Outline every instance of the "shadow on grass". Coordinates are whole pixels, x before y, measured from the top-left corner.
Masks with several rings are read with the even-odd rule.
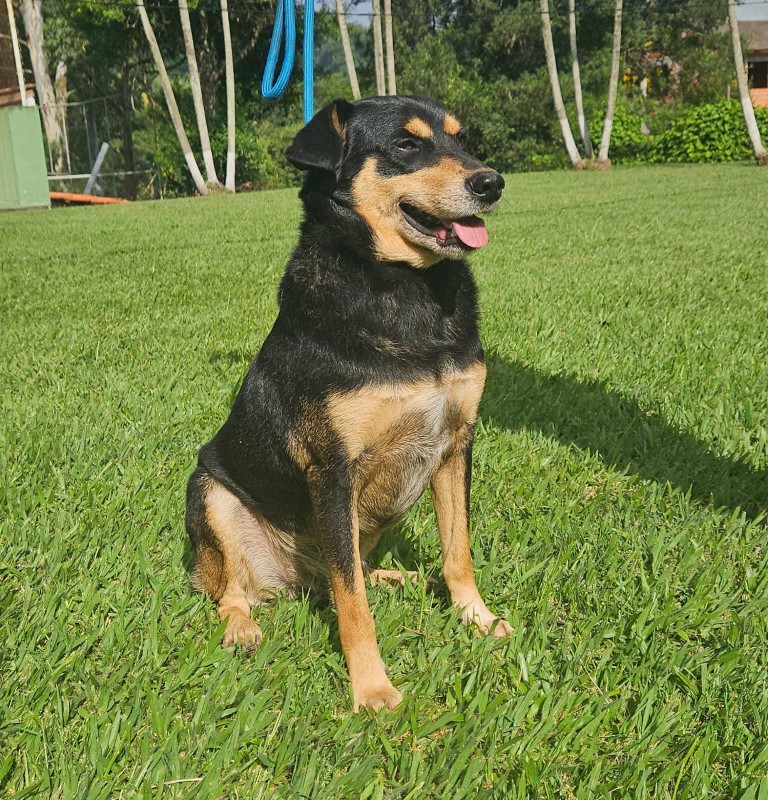
[[[647,414],[636,401],[608,389],[598,381],[581,381],[566,375],[550,376],[521,363],[490,356],[488,360],[488,376],[480,410],[481,416],[513,431],[525,429],[538,431],[566,445],[574,445],[595,454],[608,465],[618,470],[679,488],[701,502],[734,510],[738,508],[754,519],[768,508],[768,471],[753,469],[743,462],[714,454],[705,443],[686,433],[679,431],[659,416]]]
[[[491,355],[488,359],[488,375],[480,409],[480,415],[512,431],[526,429],[538,431],[566,445],[573,445],[595,454],[608,465],[618,470],[679,488],[700,502],[733,510],[739,508],[753,519],[768,510],[768,471],[754,469],[739,460],[715,455],[706,444],[687,433],[679,431],[659,416],[646,413],[635,400],[610,390],[598,381],[581,381],[567,375],[550,376],[524,364]],[[209,362],[248,363],[254,355],[241,350],[211,352]],[[409,562],[414,554],[404,554]]]

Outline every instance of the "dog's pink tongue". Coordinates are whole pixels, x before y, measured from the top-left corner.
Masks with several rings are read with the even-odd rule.
[[[466,246],[472,248],[480,248],[488,244],[489,238],[483,220],[475,216],[461,220],[452,222],[452,229],[455,236]]]

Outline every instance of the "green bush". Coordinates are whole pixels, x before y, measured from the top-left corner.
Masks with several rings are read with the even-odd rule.
[[[650,135],[643,132],[644,118],[637,106],[620,98],[617,102],[614,115],[609,153],[611,160],[616,163],[632,163],[647,162],[652,151],[654,138]],[[600,113],[590,118],[590,133],[595,151],[599,149],[602,133],[604,108]]]
[[[156,171],[151,184],[140,190],[140,196],[149,198],[184,196],[194,194],[195,188],[188,169],[175,131],[160,93],[159,100],[144,92],[140,97],[141,105],[137,109],[134,119],[134,151],[137,164],[151,164]]]
[[[752,158],[753,152],[748,136],[740,102],[732,100],[694,107],[684,114],[655,140],[649,160],[656,163],[693,163],[738,161]],[[768,135],[768,109],[755,109],[759,127],[764,140]]]
[[[283,152],[289,144],[300,125],[276,126],[270,122],[262,120],[257,122],[245,122],[237,127],[235,148],[236,154],[236,179],[238,187],[249,189],[272,189],[298,184],[300,180],[298,171],[287,162]],[[227,135],[226,127],[220,127],[212,134],[211,143],[216,161],[221,164],[220,176],[222,180],[225,172]]]
[[[428,37],[404,62],[398,85],[403,93],[425,94],[443,102],[457,114],[465,127],[468,149],[480,159],[505,172],[536,171],[566,168],[569,163],[551,100],[546,70],[524,74],[515,81],[501,78],[489,82],[478,75],[475,64],[461,64],[449,46],[439,37]],[[752,151],[739,102],[725,101],[693,107],[620,97],[615,112],[609,156],[616,163],[726,162],[751,159]],[[302,124],[299,84],[295,84],[278,103],[268,103],[259,97],[242,98],[238,101],[236,151],[236,180],[239,188],[268,189],[300,184],[301,175],[285,160],[284,151]],[[156,164],[161,185],[147,189],[167,197],[195,192],[172,125],[160,100],[147,98],[137,115],[135,143],[137,157]],[[317,109],[334,97],[349,95],[348,83],[336,75],[319,79],[316,93]],[[211,140],[219,176],[223,181],[226,161],[226,126],[223,119],[212,120]],[[603,98],[586,97],[593,143],[597,150],[602,132]],[[182,85],[178,93],[185,120],[195,119],[188,94]],[[768,109],[755,110],[764,140],[768,141]],[[193,125],[188,126],[194,152],[200,153]]]

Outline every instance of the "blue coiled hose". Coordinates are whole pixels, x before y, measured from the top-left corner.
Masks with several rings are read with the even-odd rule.
[[[262,93],[265,99],[275,100],[285,91],[291,75],[295,58],[296,28],[294,0],[278,0],[275,21],[262,83]],[[314,115],[314,69],[313,57],[314,35],[314,0],[305,0],[304,12],[304,118],[306,124]],[[283,55],[283,62],[276,80],[275,75],[283,37],[285,32],[285,47]]]

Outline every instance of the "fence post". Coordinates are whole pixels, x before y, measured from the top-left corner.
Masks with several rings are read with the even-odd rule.
[[[101,146],[92,170],[85,187],[84,194],[88,195],[92,193],[93,186],[97,179],[110,145],[105,141]]]

